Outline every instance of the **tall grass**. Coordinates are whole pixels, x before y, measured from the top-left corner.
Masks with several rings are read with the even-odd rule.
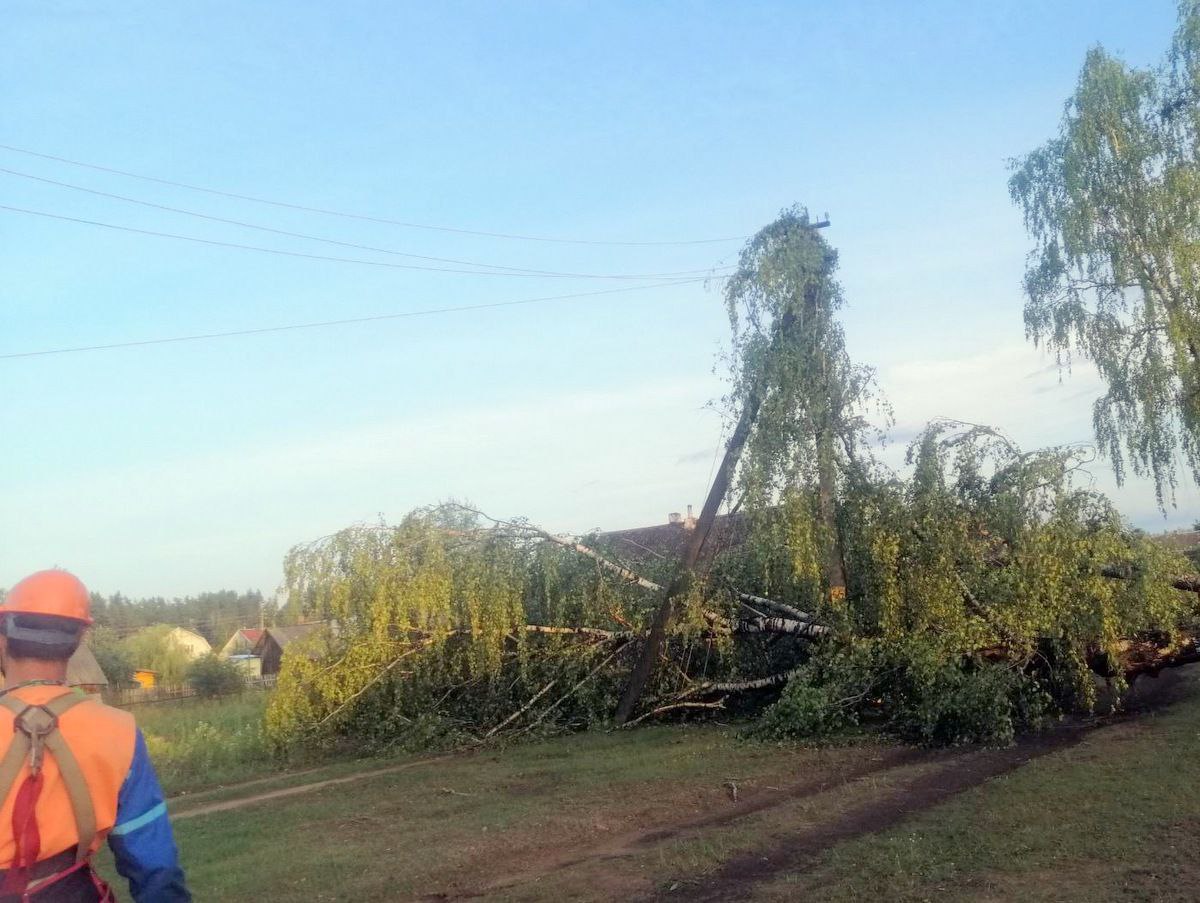
[[[190,699],[130,707],[146,739],[148,749],[166,793],[171,794],[245,780],[281,769],[282,763],[271,755],[263,730],[263,719],[268,693],[248,692],[237,696],[208,700]]]

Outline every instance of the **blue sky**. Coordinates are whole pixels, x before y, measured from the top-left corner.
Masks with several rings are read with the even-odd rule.
[[[633,242],[746,236],[794,201],[831,216],[849,305],[844,319],[853,355],[877,367],[904,437],[936,415],[995,423],[1028,447],[1089,439],[1096,379],[1085,367],[1062,379],[1022,337],[1020,278],[1029,243],[1006,193],[1007,161],[1051,136],[1087,48],[1098,41],[1139,65],[1159,59],[1175,22],[1173,2],[1029,2],[665,3],[10,3],[0,39],[0,143],[226,191],[409,222],[558,238]],[[713,363],[729,332],[718,290],[695,283],[550,303],[187,344],[0,361],[5,417],[0,516],[0,586],[45,565],[69,566],[99,591],[175,595],[224,586],[274,588],[289,545],[450,496],[566,531],[645,525],[704,498],[721,422],[705,404],[723,391]],[[642,286],[643,281],[468,275],[329,262],[215,247],[0,211],[0,354]],[[739,243],[629,246],[529,242],[400,227],[257,205],[0,150],[0,168],[205,214],[401,252],[560,272],[630,274],[707,269],[734,261]],[[407,264],[420,261],[278,236],[133,205],[0,172],[0,204],[135,228],[307,253]],[[1131,483],[1115,495],[1132,521],[1155,530],[1192,521],[1200,496],[1189,483],[1164,521],[1146,484]],[[1105,465],[1096,465],[1097,485],[1112,488]]]

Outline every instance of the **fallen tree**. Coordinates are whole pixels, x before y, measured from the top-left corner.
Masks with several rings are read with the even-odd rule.
[[[379,747],[480,742],[525,734],[725,712],[760,715],[760,730],[770,736],[806,736],[868,722],[921,742],[1000,741],[1059,713],[1094,705],[1097,673],[1121,691],[1129,680],[1196,657],[1200,584],[1183,559],[1128,528],[1105,498],[1075,482],[1089,455],[1076,447],[1024,452],[997,430],[947,420],[929,425],[909,447],[910,474],[903,478],[873,460],[871,411],[887,419],[869,370],[850,363],[835,316],[841,293],[832,276],[837,258],[801,212],[789,211],[750,242],[726,294],[735,328],[729,414],[743,429],[736,454],[715,480],[708,508],[732,498],[746,529],[737,546],[699,555],[704,537],[693,533],[683,560],[656,557],[631,564],[599,537],[563,537],[520,519],[497,519],[467,505],[447,504],[414,511],[397,525],[358,526],[293,549],[284,565],[291,614],[330,623],[304,653],[290,651],[267,717],[275,741]]]

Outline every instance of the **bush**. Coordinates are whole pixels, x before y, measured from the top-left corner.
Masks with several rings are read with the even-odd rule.
[[[245,679],[242,670],[233,662],[211,653],[199,658],[192,662],[187,671],[186,678],[187,682],[200,696],[208,698],[234,694],[242,691],[245,687]]]
[[[986,744],[1009,745],[1019,731],[1038,728],[1055,709],[1053,702],[1035,679],[1007,665],[992,664],[973,657],[949,656],[928,639],[897,642],[862,640],[824,647],[792,677],[778,701],[768,709],[752,733],[766,739],[822,738],[851,729],[873,719],[887,733],[907,741],[930,745]]]

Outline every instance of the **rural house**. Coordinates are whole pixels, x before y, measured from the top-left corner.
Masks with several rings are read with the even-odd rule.
[[[274,627],[265,629],[253,652],[261,658],[261,675],[266,676],[275,675],[279,673],[285,651],[290,644],[307,637],[324,625],[321,623],[311,623],[285,627]]]
[[[265,631],[259,628],[243,628],[238,630],[220,650],[219,655],[225,658],[230,658],[237,656],[251,655]]]
[[[201,635],[189,629],[181,627],[174,627],[167,635],[168,640],[187,653],[190,659],[196,659],[212,651],[211,644]]]
[[[593,537],[597,547],[610,553],[617,560],[636,568],[649,566],[657,561],[677,562],[682,560],[696,524],[692,506],[688,504],[686,515],[674,512],[669,514],[665,523],[644,527],[598,533]],[[703,560],[709,562],[719,554],[742,544],[746,539],[748,524],[741,513],[716,516],[704,549]]]

